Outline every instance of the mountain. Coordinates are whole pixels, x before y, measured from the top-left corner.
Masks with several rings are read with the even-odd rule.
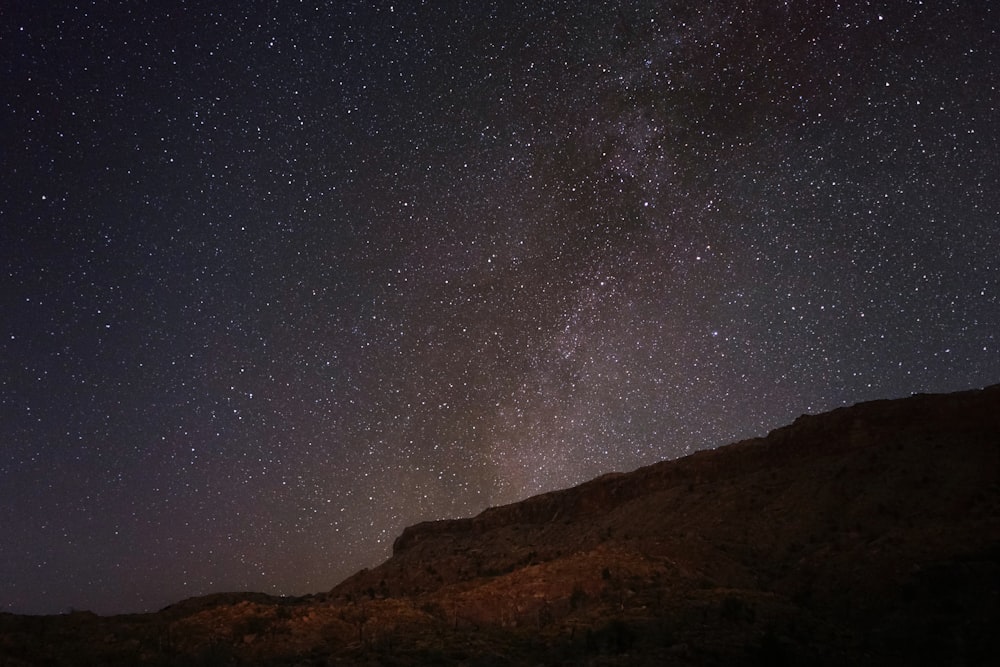
[[[488,510],[472,518],[429,522],[406,528],[396,541],[392,557],[377,567],[357,573],[328,592],[298,599],[233,593],[188,600],[153,614],[103,617],[84,612],[48,617],[0,615],[0,667],[34,665],[412,665],[435,664],[494,665],[684,665],[997,664],[1000,650],[1000,458],[1000,384],[981,390],[865,403],[799,419],[769,435],[622,474],[609,474],[578,486]]]

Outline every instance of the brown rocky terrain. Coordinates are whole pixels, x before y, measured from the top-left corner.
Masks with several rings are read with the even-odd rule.
[[[48,617],[0,615],[0,665],[257,665],[588,664],[592,665],[997,664],[1000,659],[1000,467],[1000,387],[866,403],[798,420],[766,436],[622,474],[609,474],[576,487],[487,510],[473,518],[422,523],[404,530],[387,562],[354,575],[327,593],[291,599],[249,593],[216,595],[185,601],[154,614],[102,617],[84,612]]]

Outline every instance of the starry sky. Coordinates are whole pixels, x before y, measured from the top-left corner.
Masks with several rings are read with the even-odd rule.
[[[579,2],[560,0],[10,2],[0,15],[0,612],[145,612],[194,595],[234,589],[293,595],[322,591],[387,557],[401,528],[421,520],[473,515],[483,508],[767,432],[800,416],[864,400],[984,386],[1000,381],[1000,10],[988,1],[752,0]]]

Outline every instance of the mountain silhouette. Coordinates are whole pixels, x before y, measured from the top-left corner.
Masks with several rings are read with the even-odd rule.
[[[43,617],[0,614],[0,665],[412,665],[435,664],[492,665],[686,665],[995,664],[1000,655],[1000,401],[1000,384],[985,389],[870,402],[800,419],[765,436],[624,473],[608,474],[580,485],[487,510],[475,517],[422,523],[402,531],[387,562],[354,575],[327,592],[298,598],[278,598],[256,593],[228,593],[187,600],[152,614],[101,617],[85,612]]]

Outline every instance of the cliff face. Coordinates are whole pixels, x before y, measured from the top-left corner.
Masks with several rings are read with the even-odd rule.
[[[614,619],[635,625],[637,637],[668,636],[674,652],[700,645],[697,662],[710,661],[729,641],[744,648],[725,659],[745,659],[765,643],[792,661],[857,660],[864,652],[880,655],[874,662],[949,657],[953,651],[992,651],[982,618],[997,618],[1000,566],[1000,386],[981,391],[872,402],[800,419],[763,437],[622,474],[607,475],[573,488],[542,495],[466,519],[424,523],[408,528],[396,541],[390,561],[354,576],[330,592],[333,599],[406,597],[434,600],[455,627],[541,628],[542,632],[580,628],[595,632]],[[953,606],[938,607],[933,600],[944,598]]]
[[[725,544],[741,551],[748,564],[770,565],[783,549],[838,540],[868,541],[891,533],[897,541],[908,535],[929,545],[926,531],[981,520],[996,529],[997,508],[986,501],[996,495],[1000,455],[1000,385],[987,390],[866,403],[814,416],[804,416],[766,436],[622,474],[609,474],[576,487],[537,496],[515,504],[489,509],[474,518],[423,523],[407,528],[395,542],[393,558],[381,566],[353,577],[333,591],[335,595],[377,583],[399,595],[421,592],[486,571],[493,574],[612,543],[649,554],[667,549],[674,558],[699,544],[718,552]],[[417,562],[432,565],[437,575],[427,578],[415,572]],[[981,545],[997,538],[996,531],[967,536]]]
[[[1000,385],[984,390],[945,395],[917,395],[907,399],[878,401],[842,408],[820,415],[799,417],[793,424],[777,429],[764,438],[755,438],[712,451],[700,452],[680,460],[663,462],[629,473],[612,473],[572,488],[544,494],[507,506],[490,508],[474,518],[426,522],[406,528],[394,544],[394,557],[399,555],[416,543],[434,536],[483,533],[515,524],[541,524],[586,518],[604,514],[638,497],[691,483],[750,477],[766,468],[776,474],[786,474],[815,462],[837,457],[849,458],[863,449],[915,447],[906,440],[950,440],[958,447],[975,444],[996,434],[1000,419],[994,409],[1000,389]]]
[[[473,518],[422,523],[406,529],[396,541],[392,558],[343,582],[328,593],[290,601],[249,595],[188,602],[146,617],[0,617],[0,664],[85,664],[87,655],[106,664],[181,664],[217,658],[249,664],[418,664],[663,664],[989,664],[1000,656],[995,630],[1000,623],[1000,385],[983,390],[867,403],[800,419],[770,435],[626,473],[607,475],[581,485],[488,510]]]

